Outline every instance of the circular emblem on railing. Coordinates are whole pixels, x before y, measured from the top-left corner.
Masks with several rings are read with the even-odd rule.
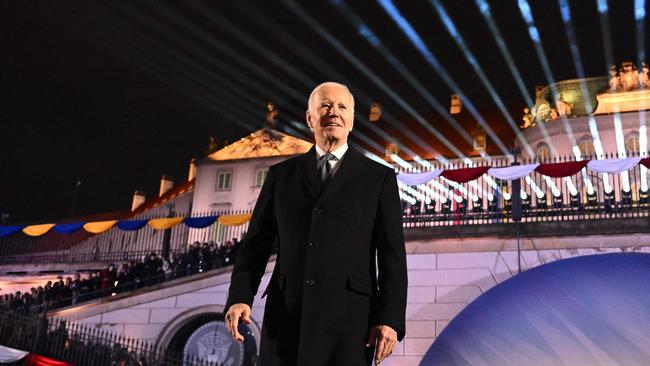
[[[246,360],[252,357],[250,350],[255,354],[255,341],[252,333],[249,327],[244,324],[239,324],[239,331],[245,338],[244,343],[236,342],[228,332],[224,322],[219,320],[207,322],[195,330],[188,339],[183,350],[183,354],[185,358],[192,357],[197,357],[205,361],[211,362],[218,365],[231,366],[243,366],[248,363]],[[190,365],[186,361],[185,365]],[[251,348],[250,343],[253,344]]]

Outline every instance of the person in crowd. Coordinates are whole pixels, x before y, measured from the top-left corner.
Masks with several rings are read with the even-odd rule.
[[[75,273],[74,278],[70,285],[71,294],[72,298],[71,300],[71,304],[74,305],[78,302],[79,296],[81,292],[81,278],[80,273]]]
[[[104,271],[100,272],[99,278],[98,283],[99,281],[99,290],[101,290],[98,296],[100,297],[108,295],[110,293],[110,289],[114,287],[117,279],[117,274],[114,263],[110,263]]]
[[[128,289],[127,287],[129,283],[129,276],[128,269],[129,271],[128,263],[123,263],[125,264],[120,265],[117,275],[114,292],[117,293],[127,291]]]
[[[210,247],[210,251],[212,260],[212,268],[220,268],[224,266],[223,258],[220,254],[219,248],[213,243]]]
[[[188,274],[194,274],[198,272],[198,267],[200,248],[200,243],[198,242],[194,242],[188,252],[187,259]]]
[[[145,286],[150,286],[158,282],[159,282],[159,276],[162,270],[162,261],[160,260],[155,252],[151,252],[149,256],[145,259],[144,263],[145,269]]]
[[[164,280],[169,280],[173,278],[174,268],[173,268],[175,264],[173,251],[172,253],[171,251],[167,257],[163,259],[162,264],[162,271],[164,274]]]

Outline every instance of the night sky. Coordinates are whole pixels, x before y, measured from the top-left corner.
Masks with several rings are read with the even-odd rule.
[[[439,152],[451,156],[447,148],[417,125],[413,116],[357,66],[362,65],[464,152],[472,150],[437,112],[364,36],[350,20],[361,20],[446,109],[449,105],[449,95],[458,92],[443,82],[440,71],[430,65],[379,3],[354,1],[343,7],[339,1],[302,2],[268,1],[169,2],[7,1],[0,1],[0,94],[0,175],[1,179],[0,213],[10,213],[9,223],[67,219],[70,215],[73,193],[77,180],[81,181],[75,215],[128,210],[134,189],[156,195],[161,174],[172,175],[178,184],[186,179],[190,158],[204,156],[211,135],[221,142],[234,141],[262,126],[266,101],[273,100],[280,110],[279,129],[304,137],[291,122],[303,123],[307,94],[318,83],[332,79],[348,84],[357,98],[357,114],[366,117],[370,102],[377,101],[404,126],[417,132]],[[509,147],[514,135],[465,55],[451,37],[430,1],[395,1],[395,5],[444,68]],[[474,0],[440,2],[515,121],[519,124],[525,102]],[[532,99],[534,86],[548,84],[516,1],[491,1],[488,5]],[[558,1],[529,1],[554,80],[577,79]],[[596,1],[568,1],[585,76],[607,76],[606,55]],[[638,61],[633,1],[610,1],[609,17],[613,62]],[[426,154],[395,127],[381,121],[376,125],[419,153]],[[362,124],[358,116],[355,132],[383,146],[383,138]],[[351,141],[373,153],[384,154],[356,135]],[[465,113],[458,120],[470,132],[477,122]],[[646,35],[645,50],[650,46]]]

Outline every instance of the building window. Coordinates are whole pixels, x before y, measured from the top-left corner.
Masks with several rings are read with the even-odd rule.
[[[487,138],[485,134],[476,134],[473,139],[474,143],[474,147],[473,145],[475,151],[482,151],[486,150],[487,144]]]
[[[626,150],[628,152],[635,152],[635,153],[640,151],[639,140],[639,136],[635,133],[633,133],[628,136],[625,142]]]
[[[265,180],[268,173],[268,168],[261,168],[256,170],[254,185],[254,187],[261,187],[263,184]]]
[[[231,190],[232,180],[232,171],[219,171],[218,173],[217,171],[217,176],[215,188],[218,191]]]
[[[594,151],[594,146],[592,141],[588,139],[585,139],[578,143],[578,147],[580,151],[581,157],[588,157],[593,155]]]
[[[547,144],[540,144],[537,149],[536,154],[537,159],[540,161],[544,161],[550,158],[550,150]]]
[[[388,142],[386,143],[385,152],[385,159],[389,162],[393,162],[392,157],[394,155],[399,155],[399,148],[397,144],[393,142]]]

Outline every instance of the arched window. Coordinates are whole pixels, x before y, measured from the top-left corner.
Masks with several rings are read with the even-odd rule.
[[[640,151],[639,140],[639,135],[636,133],[630,133],[626,138],[625,143],[626,151],[629,152],[633,152],[635,153]]]
[[[544,143],[542,143],[538,145],[536,152],[536,158],[540,161],[544,161],[550,158],[550,149],[548,145]]]
[[[583,139],[578,143],[578,147],[580,151],[582,157],[588,157],[594,154],[594,145],[592,140],[588,139]]]

